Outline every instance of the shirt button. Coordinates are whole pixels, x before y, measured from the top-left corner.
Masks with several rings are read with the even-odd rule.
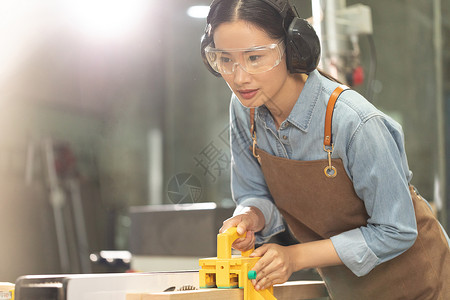
[[[285,140],[287,140],[288,137],[285,135],[284,134],[282,138]]]

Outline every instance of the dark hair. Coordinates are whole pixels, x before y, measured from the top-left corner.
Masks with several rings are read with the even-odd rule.
[[[260,28],[268,34],[272,39],[285,39],[286,35],[286,30],[284,22],[287,22],[287,27],[296,14],[292,9],[288,10],[286,19],[284,21],[282,16],[270,5],[260,0],[228,0],[226,1],[220,1],[216,4],[211,6],[211,10],[208,21],[210,25],[208,34],[210,37],[210,41],[213,45],[213,33],[216,28],[223,23],[239,20],[246,21]]]

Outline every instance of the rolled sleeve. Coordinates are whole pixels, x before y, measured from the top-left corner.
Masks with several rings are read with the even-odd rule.
[[[346,266],[356,275],[360,277],[367,274],[379,263],[379,259],[367,244],[365,239],[360,229],[354,229],[332,237],[331,240],[339,257]]]
[[[247,207],[256,207],[261,211],[264,216],[265,220],[265,224],[264,228],[255,235],[257,244],[261,244],[267,242],[272,236],[285,230],[282,217],[280,213],[271,200],[260,198],[249,198],[244,200],[240,201],[235,210],[233,216],[241,214]]]

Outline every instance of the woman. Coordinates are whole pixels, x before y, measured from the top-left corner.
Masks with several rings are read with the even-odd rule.
[[[236,225],[240,234],[246,233],[246,237],[236,241],[232,246],[239,250],[248,250],[284,230],[283,219],[300,243],[289,246],[266,244],[256,249],[251,255],[261,257],[254,269],[258,274],[253,283],[257,290],[288,280],[292,272],[307,268],[318,268],[332,299],[450,299],[450,260],[449,239],[424,200],[409,183],[413,174],[408,169],[401,126],[374,107],[360,95],[321,74],[316,68],[320,54],[318,39],[313,30],[306,21],[298,18],[295,9],[284,0],[216,0],[211,5],[201,51],[205,64],[212,73],[223,78],[233,92],[230,106],[232,162],[232,193],[237,206],[233,217],[225,221],[220,232]]]

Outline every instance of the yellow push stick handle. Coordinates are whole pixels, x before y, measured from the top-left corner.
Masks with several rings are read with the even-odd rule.
[[[237,227],[232,227],[230,228],[229,228],[224,232],[217,235],[217,258],[226,259],[232,258],[231,257],[231,247],[234,241],[239,238],[244,238],[246,237],[246,233],[239,235],[237,232]],[[244,251],[242,252],[242,256],[247,256],[247,257],[252,253],[254,249],[249,249],[251,250]]]

